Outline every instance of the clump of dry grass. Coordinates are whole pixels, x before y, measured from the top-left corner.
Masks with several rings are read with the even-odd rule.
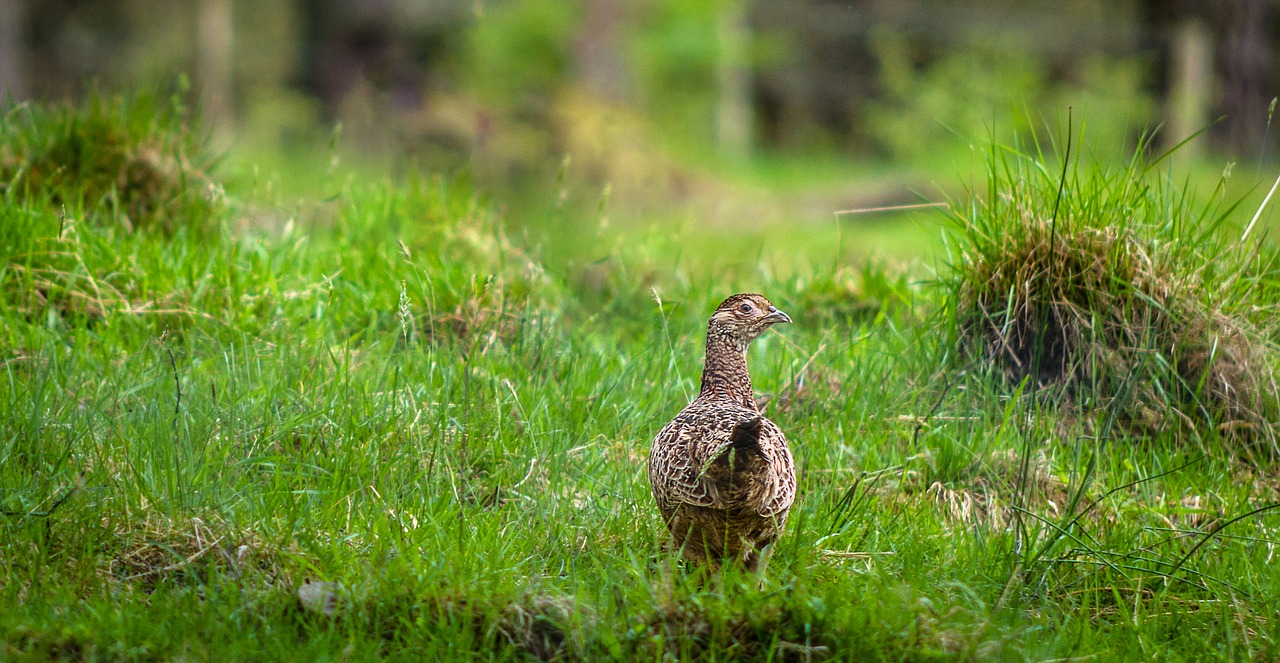
[[[572,654],[575,659],[584,655],[585,646],[581,639],[581,629],[574,628],[574,615],[583,609],[570,596],[529,593],[507,605],[492,625],[492,635],[528,655],[539,660],[561,660]],[[590,615],[580,618],[590,621]]]
[[[12,306],[30,323],[52,325],[62,322],[90,325],[122,314],[137,317],[164,316],[168,325],[174,315],[185,318],[209,314],[197,311],[186,294],[158,281],[154,272],[146,270],[155,247],[169,242],[179,231],[186,239],[207,239],[217,227],[225,196],[210,176],[201,140],[181,105],[142,95],[130,97],[93,96],[79,104],[40,105],[22,104],[3,109],[0,118],[0,196],[8,202],[0,211],[0,284],[7,295],[0,297],[0,306]]]
[[[143,95],[128,98],[94,95],[82,104],[36,105],[27,103],[6,109],[0,128],[0,193],[12,192],[20,200],[46,201],[55,207],[81,207],[102,212],[91,217],[98,221],[115,223],[127,230],[156,227],[169,234],[181,227],[203,231],[211,226],[222,192],[208,174],[212,161],[203,155],[203,144],[198,131],[189,125],[185,109],[179,104]]]
[[[1015,505],[1051,517],[1060,517],[1068,501],[1067,487],[1061,479],[1052,472],[1050,461],[1042,451],[1026,461],[1026,477],[1022,476],[1022,460],[1014,450],[1006,450],[975,461],[965,472],[974,476],[962,485],[951,482],[933,481],[923,493],[938,505],[955,525],[968,528],[978,524],[993,529],[1006,528],[1015,517]]]
[[[629,635],[637,639],[640,650],[651,657],[658,652],[646,651],[647,647],[660,642],[662,655],[698,658],[720,646],[732,652],[734,657],[744,660],[810,661],[827,659],[830,654],[825,638],[810,632],[804,618],[788,609],[769,605],[752,612],[722,614],[695,600],[675,600],[660,603],[640,628],[633,629]],[[800,633],[807,633],[811,638],[795,637]]]
[[[1033,183],[1000,171],[992,188],[994,197],[978,205],[954,207],[971,213],[957,216],[964,239],[954,267],[953,293],[959,343],[1015,385],[1027,382],[1030,389],[1052,388],[1075,413],[1098,413],[1105,427],[1150,435],[1165,430],[1207,432],[1254,440],[1272,440],[1277,407],[1276,352],[1260,327],[1272,305],[1253,284],[1246,251],[1227,242],[1223,228],[1200,223],[1166,195],[1144,183],[1141,169],[1135,166],[1119,177],[1073,178],[1059,200],[1057,183],[1045,178]]]
[[[12,305],[29,320],[38,320],[49,311],[56,312],[62,319],[78,319],[92,324],[115,314],[135,316],[147,315],[156,316],[209,317],[208,313],[197,310],[184,301],[183,293],[174,292],[158,293],[139,291],[135,274],[119,269],[104,273],[97,263],[101,257],[101,244],[87,248],[81,237],[82,231],[75,219],[63,218],[60,236],[32,239],[33,251],[10,256],[8,265],[18,286],[12,293]]]
[[[217,518],[194,517],[180,521],[157,517],[133,525],[117,534],[122,543],[118,552],[107,561],[107,572],[115,581],[152,591],[162,583],[207,582],[215,574],[242,580],[253,576],[265,584],[272,584],[284,574],[278,555],[281,553],[251,530],[235,528]]]
[[[523,333],[554,320],[556,286],[540,263],[520,248],[504,231],[501,216],[467,197],[460,206],[446,184],[416,177],[391,195],[368,198],[358,191],[340,215],[340,222],[356,231],[398,234],[406,220],[412,218],[410,242],[398,237],[397,268],[403,276],[397,314],[400,338],[407,342],[417,339],[431,343],[458,341],[466,352],[483,352],[516,339]]]
[[[353,588],[331,581],[307,581],[292,592],[298,615],[307,620],[332,620],[374,633],[389,641],[403,636],[403,630],[411,623],[413,629],[430,629],[443,624],[465,625],[471,637],[497,650],[511,650],[536,660],[581,660],[589,658],[590,645],[583,637],[596,627],[595,613],[571,596],[542,592],[534,586],[526,587],[515,596],[465,596],[446,589],[398,585],[391,592],[377,585]]]

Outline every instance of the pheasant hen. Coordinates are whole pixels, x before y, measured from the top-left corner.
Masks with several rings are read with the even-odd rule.
[[[796,480],[793,459],[782,431],[759,411],[754,399],[746,359],[748,345],[773,324],[793,322],[760,294],[735,294],[720,304],[709,321],[700,394],[657,434],[652,444],[648,472],[655,501],[672,536],[671,545],[680,551],[685,561],[717,567],[725,560],[737,560],[750,570],[763,572],[769,546],[778,538],[796,494]]]

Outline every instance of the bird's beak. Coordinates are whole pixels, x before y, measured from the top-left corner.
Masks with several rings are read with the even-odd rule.
[[[786,313],[771,306],[770,309],[770,313],[765,318],[770,324],[785,323],[793,323],[792,319]]]

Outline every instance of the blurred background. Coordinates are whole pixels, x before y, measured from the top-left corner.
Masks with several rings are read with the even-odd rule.
[[[597,226],[623,218],[681,217],[718,228],[831,218],[838,210],[927,202],[972,181],[975,152],[996,143],[1061,144],[1070,117],[1088,159],[1125,159],[1151,131],[1160,150],[1208,128],[1177,155],[1220,174],[1226,161],[1262,167],[1276,160],[1276,132],[1269,130],[1279,88],[1280,11],[1275,0],[790,0],[165,0],[3,0],[0,4],[0,87],[15,100],[60,101],[100,90],[159,89],[187,94],[232,174],[269,166],[281,172],[281,187],[305,190],[336,163],[389,172],[410,168],[465,176],[506,206],[513,220],[567,224],[584,215]]]

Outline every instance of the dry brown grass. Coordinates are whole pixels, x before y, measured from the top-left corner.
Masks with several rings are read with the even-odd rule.
[[[465,625],[474,638],[500,650],[512,650],[535,660],[586,660],[591,657],[583,635],[597,628],[595,613],[571,596],[539,592],[535,583],[515,598],[490,597],[482,599],[460,595],[443,587],[430,589],[399,587],[389,593],[371,587],[355,588],[328,581],[308,581],[291,593],[299,614],[308,620],[331,620],[371,631],[387,641],[404,636],[400,631],[410,622],[416,629],[438,624]]]
[[[582,614],[583,609],[572,597],[530,593],[506,606],[491,627],[491,636],[506,642],[520,651],[539,660],[562,660],[567,657],[583,658],[585,646],[581,640],[582,628],[576,622],[584,620],[589,623],[594,618],[589,614]]]
[[[154,297],[145,297],[118,287],[111,280],[100,277],[90,272],[77,255],[71,254],[77,259],[79,268],[64,269],[59,267],[16,264],[9,265],[24,285],[16,295],[15,308],[30,320],[39,320],[47,311],[55,311],[60,318],[79,320],[91,323],[103,320],[112,315],[200,317],[214,319],[211,315],[188,305],[182,300],[181,293],[167,293]]]
[[[958,527],[969,528],[979,525],[992,529],[1004,529],[1015,519],[1015,507],[1029,510],[1051,518],[1060,517],[1067,504],[1068,494],[1066,484],[1052,472],[1050,461],[1042,451],[1027,461],[1025,483],[1022,479],[1023,460],[1017,451],[1009,450],[994,453],[983,459],[977,459],[966,473],[973,477],[965,482],[932,482],[923,493],[942,510],[949,522]]]
[[[252,530],[234,527],[215,516],[193,517],[188,520],[174,520],[157,516],[125,527],[117,526],[117,537],[122,543],[117,552],[106,561],[105,571],[113,581],[152,591],[162,584],[195,582],[200,583],[208,582],[214,575],[225,575],[241,582],[254,577],[265,586],[272,585],[284,578],[284,569],[280,559],[281,553]]]
[[[831,650],[816,633],[808,643],[788,640],[789,633],[805,628],[793,622],[798,617],[785,610],[767,609],[755,614],[714,615],[707,607],[690,600],[674,600],[660,604],[639,629],[633,631],[633,636],[639,636],[643,652],[657,641],[662,643],[663,657],[674,657],[685,653],[696,658],[720,645],[738,660],[756,660],[809,661],[826,660]],[[647,651],[649,658],[658,652]]]

